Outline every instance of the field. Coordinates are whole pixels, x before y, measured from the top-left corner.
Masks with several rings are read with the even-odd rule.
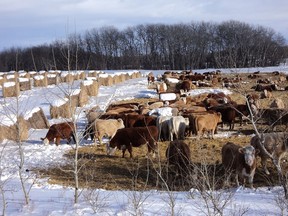
[[[154,159],[145,157],[147,150],[146,146],[133,149],[134,158],[130,159],[126,151],[126,158],[121,158],[122,152],[117,150],[115,156],[107,156],[105,144],[101,146],[87,145],[80,148],[79,157],[79,167],[81,167],[79,175],[80,183],[80,187],[95,188],[101,188],[111,190],[136,190],[153,189],[166,190],[168,186],[172,190],[186,190],[192,187],[201,188],[206,187],[223,188],[224,173],[221,163],[221,149],[223,145],[229,141],[243,146],[249,144],[251,136],[254,132],[251,122],[241,126],[237,120],[233,131],[229,131],[226,124],[224,127],[218,126],[218,133],[214,140],[206,137],[197,140],[194,136],[186,138],[184,142],[188,144],[191,151],[191,163],[188,174],[184,179],[176,174],[173,169],[168,168],[165,153],[169,142],[158,142],[159,156]],[[72,150],[65,154],[66,164],[62,167],[57,166],[46,169],[37,168],[43,177],[49,176],[51,184],[73,185],[73,174],[66,170],[72,170],[74,155],[74,151]],[[238,87],[230,90],[234,93],[229,96],[238,103],[245,103],[245,95],[255,92],[252,88],[256,83],[256,79],[248,79],[248,74],[244,73],[240,75],[242,81]],[[279,185],[277,173],[273,166],[270,162],[268,168],[271,172],[270,176],[266,175],[263,171],[258,157],[258,166],[254,180],[254,187]],[[286,91],[272,91],[273,97],[269,99],[268,98],[260,99],[261,104],[261,108],[267,108],[275,98],[280,98],[288,105],[288,96]],[[261,73],[261,79],[269,78],[278,81],[279,77],[270,73]],[[262,125],[258,124],[257,126],[260,132],[269,129],[269,125]],[[288,84],[286,80],[278,84],[283,90]],[[284,173],[287,166],[285,157],[281,163]],[[285,130],[285,125],[277,126],[276,130],[281,131]],[[147,99],[135,99],[128,102],[136,102],[147,101]],[[236,75],[231,75],[225,74],[225,77],[234,77]],[[120,101],[116,103],[125,103],[128,101]],[[217,87],[221,88],[221,83]]]

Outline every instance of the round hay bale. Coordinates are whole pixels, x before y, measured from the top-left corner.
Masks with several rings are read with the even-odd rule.
[[[50,114],[51,118],[70,118],[72,117],[72,113],[74,113],[74,109],[71,105],[68,99],[66,98],[62,99],[59,100],[55,101],[54,100],[54,104],[51,104],[50,107]]]
[[[16,121],[14,125],[7,126],[5,125],[1,125],[0,128],[0,134],[1,132],[0,140],[9,139],[7,140],[12,140],[18,142],[23,141],[28,139],[29,135],[29,129],[27,121],[26,122],[22,116],[19,116],[17,122]]]
[[[46,75],[36,75],[33,77],[34,83],[34,87],[47,87],[48,84]]]
[[[29,78],[18,78],[19,85],[20,91],[22,91],[31,90],[32,86],[31,79]]]
[[[23,117],[26,119],[28,124],[28,128],[40,129],[49,128],[50,126],[48,121],[42,109],[43,108],[37,107],[27,114],[27,116]]]
[[[119,75],[115,75],[113,78],[113,84],[117,84],[121,82],[121,77]]]
[[[79,97],[79,107],[83,107],[84,106],[88,103],[89,99],[89,97],[86,90],[84,89],[83,88],[80,92]]]
[[[18,97],[20,94],[20,90],[19,83],[17,82],[5,82],[4,84],[3,82],[2,89],[2,93],[4,98],[7,97]]]

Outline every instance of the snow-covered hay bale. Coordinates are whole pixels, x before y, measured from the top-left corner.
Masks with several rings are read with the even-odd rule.
[[[113,78],[113,84],[117,84],[121,82],[121,80],[120,75],[115,75]]]
[[[72,109],[73,110],[77,107],[82,107],[88,103],[89,98],[87,94],[85,89],[77,89],[75,90],[71,93],[72,94],[66,96],[67,99],[70,100],[70,106]]]
[[[5,78],[2,76],[0,76],[0,85],[2,86],[5,81]]]
[[[18,77],[21,78],[28,78],[29,79],[30,78],[30,74],[28,72],[24,71],[25,72],[19,72]]]
[[[47,76],[47,84],[50,85],[58,85],[59,83],[59,78],[58,74],[52,73],[48,73]]]
[[[27,73],[29,76],[29,78],[33,78],[34,76],[38,75],[38,72],[34,71],[30,71]],[[27,78],[28,78],[28,77],[27,76]]]
[[[20,89],[19,84],[20,83],[12,81],[14,82],[7,82],[3,83],[2,88],[2,93],[4,98],[7,97],[16,97],[20,95]]]
[[[86,75],[85,71],[82,71],[78,72],[79,79],[84,80],[85,80],[86,76]]]
[[[7,82],[16,82],[16,78],[18,77],[18,73],[16,72],[8,72],[10,73],[5,73],[4,76]]]
[[[77,106],[82,107],[84,106],[88,103],[89,99],[89,95],[88,95],[86,90],[80,90],[79,94],[78,98],[79,96],[79,105]]]
[[[43,75],[36,75],[33,77],[34,81],[34,87],[47,87],[48,84],[46,75],[45,74]]]
[[[72,107],[70,102],[69,99],[65,98],[64,99],[60,99],[53,102],[54,103],[50,105],[50,114],[51,118],[70,118],[72,117],[72,113],[74,113],[74,108]]]
[[[5,139],[16,141],[18,142],[21,141],[27,140],[29,136],[29,128],[27,123],[21,115],[16,122],[16,120],[15,119],[15,123],[11,125],[0,125],[0,140],[2,141]]]
[[[28,124],[28,128],[40,129],[49,128],[50,126],[48,121],[42,109],[43,108],[37,107],[32,110],[26,113],[24,117]]]
[[[99,85],[98,81],[94,80],[85,80],[81,83],[80,87],[82,91],[83,90],[87,92],[85,93],[89,96],[97,96],[98,94],[99,89]]]
[[[22,91],[31,90],[32,86],[31,80],[30,78],[26,78],[22,77],[24,78],[18,78],[19,85],[20,91]]]
[[[108,75],[108,76],[104,78],[105,77],[99,77],[99,81],[100,85],[107,86],[112,86],[113,84],[113,80],[112,76]]]
[[[71,83],[69,84],[73,83],[74,79],[74,77],[73,73],[69,72],[61,72],[60,79],[61,82]]]
[[[139,72],[135,72],[131,74],[130,78],[132,79],[141,78],[141,73]]]

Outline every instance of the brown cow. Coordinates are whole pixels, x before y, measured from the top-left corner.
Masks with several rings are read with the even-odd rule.
[[[190,161],[191,156],[191,152],[189,147],[184,141],[180,140],[174,140],[176,141],[171,141],[167,149],[166,150],[166,155],[169,165],[171,165],[175,166],[176,170],[181,176],[190,174],[189,173]]]
[[[256,154],[260,151],[256,150],[256,152],[254,147],[249,145],[249,146],[242,147],[233,143],[229,142],[223,146],[222,151],[222,163],[226,172],[228,172],[230,175],[232,171],[235,175],[235,178],[237,186],[239,187],[239,176],[242,180],[243,187],[245,184],[246,178],[248,178],[249,185],[252,189],[253,187],[253,179],[255,174],[256,166]]]
[[[131,114],[127,114],[126,117],[125,127],[141,127],[153,125],[156,125],[156,121],[157,117],[156,116],[152,116],[142,115],[141,114],[137,115]]]
[[[221,117],[221,113],[217,112],[219,113],[196,116],[195,121],[195,126],[197,133],[197,139],[199,140],[201,135],[205,134],[204,133],[204,131],[209,131],[211,132],[211,136],[214,140],[214,134],[218,124],[219,123],[222,121]]]
[[[76,144],[75,133],[76,131],[75,126],[73,122],[62,122],[64,123],[53,124],[49,129],[45,137],[46,138],[41,138],[41,139],[46,146],[56,138],[56,140],[55,144],[58,146],[60,143],[60,139],[67,139],[67,143],[68,145],[71,141],[71,136]]]
[[[288,133],[280,132],[277,133],[267,133],[261,134],[261,137],[257,136],[257,135],[251,138],[250,143],[251,145],[260,150],[259,155],[261,159],[261,163],[264,170],[267,175],[271,174],[270,173],[267,168],[266,163],[269,158],[261,147],[261,139],[264,146],[265,148],[272,156],[274,160],[280,169],[280,165],[281,159],[287,151],[288,149],[288,142],[287,144]]]
[[[132,158],[133,157],[132,152],[132,147],[139,147],[143,145],[147,144],[148,148],[148,152],[147,154],[148,156],[152,150],[154,152],[153,157],[155,156],[156,148],[157,143],[156,142],[158,138],[158,130],[156,126],[146,126],[148,127],[143,127],[125,128],[119,129],[115,135],[110,141],[110,142],[107,146],[107,153],[108,155],[112,155],[116,149],[117,148],[123,152],[122,157],[124,158],[125,153],[126,149],[128,150],[130,154],[130,158]]]

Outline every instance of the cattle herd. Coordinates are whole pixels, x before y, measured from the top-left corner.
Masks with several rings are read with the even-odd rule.
[[[152,159],[159,156],[158,145],[166,145],[165,155],[167,163],[177,174],[183,178],[191,173],[190,166],[194,162],[190,159],[193,152],[187,142],[210,140],[217,143],[218,137],[225,133],[231,134],[231,138],[221,144],[221,156],[222,165],[227,181],[232,175],[237,186],[248,181],[249,187],[253,188],[253,179],[256,172],[262,167],[267,175],[270,175],[266,165],[267,159],[272,158],[277,165],[281,168],[281,161],[288,147],[286,127],[288,119],[288,110],[285,105],[288,84],[286,75],[278,72],[268,73],[260,73],[224,74],[220,71],[216,71],[199,74],[190,71],[168,72],[156,77],[151,72],[147,77],[147,88],[154,88],[159,95],[158,99],[144,100],[140,102],[124,101],[109,105],[105,112],[96,107],[86,111],[87,124],[82,134],[84,139],[92,139],[96,145],[102,145],[103,137],[109,138],[106,149],[108,155],[113,155],[116,149],[121,150],[124,159],[126,150],[130,153],[130,158],[134,158],[133,148],[147,145],[147,152],[146,157],[150,158],[151,153],[153,153]],[[67,139],[69,143],[76,132],[75,127],[72,122],[56,124],[51,126],[45,138],[41,138],[47,143],[52,142],[55,137],[57,146],[61,139]],[[230,90],[231,94],[225,94],[223,90],[215,93],[192,94],[195,89],[214,89],[212,88]],[[251,137],[249,142],[244,145],[233,142],[233,134],[247,135]],[[261,167],[257,168],[257,156],[261,157]]]

